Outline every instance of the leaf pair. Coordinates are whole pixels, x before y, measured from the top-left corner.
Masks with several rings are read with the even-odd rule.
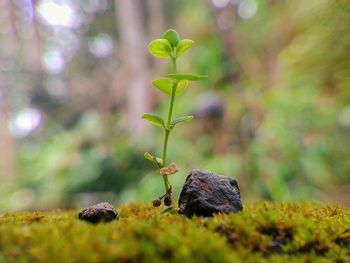
[[[178,34],[175,30],[171,29],[170,29],[163,34],[163,38],[153,40],[149,45],[149,50],[152,55],[159,58],[177,58],[179,57],[193,45],[194,41],[187,39],[180,40],[180,38]]]
[[[173,88],[176,88],[175,95],[176,96],[178,96],[183,93],[187,86],[189,80],[194,81],[201,80],[207,78],[207,75],[187,74],[175,73],[177,74],[170,74],[166,75],[166,78],[161,78],[155,79],[152,83],[153,86],[161,91],[170,95],[172,95]]]
[[[160,116],[152,114],[143,114],[142,117],[142,119],[144,119],[153,124],[161,127],[166,128],[165,123],[165,122]],[[182,122],[186,123],[191,121],[193,118],[193,116],[184,116],[186,117],[181,117],[172,121],[170,124],[170,128],[172,129],[175,125]]]

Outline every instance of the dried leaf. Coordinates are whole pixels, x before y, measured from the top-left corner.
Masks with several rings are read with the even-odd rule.
[[[170,175],[175,174],[179,170],[176,164],[175,163],[171,163],[171,164],[167,166],[160,169],[160,174],[164,176],[165,175]]]

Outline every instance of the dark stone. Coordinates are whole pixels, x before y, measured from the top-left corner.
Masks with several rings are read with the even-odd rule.
[[[116,210],[111,204],[107,202],[103,202],[86,208],[82,210],[79,214],[79,218],[80,220],[84,220],[93,223],[104,222],[108,222],[114,220],[119,220],[119,216],[117,211]]]
[[[211,216],[215,213],[223,212],[227,214],[231,212],[238,212],[244,210],[240,198],[240,193],[237,181],[232,178],[224,176],[219,176],[205,171],[197,170],[193,170],[187,178],[181,192],[179,200],[179,207],[178,212],[192,218],[193,215],[202,216]]]

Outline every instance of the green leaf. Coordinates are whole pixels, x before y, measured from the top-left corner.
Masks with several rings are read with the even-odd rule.
[[[149,160],[153,162],[155,161],[155,156],[154,156],[150,153],[149,152],[145,152],[144,155],[144,157],[148,160]]]
[[[150,161],[158,165],[159,166],[163,165],[162,164],[162,159],[159,158],[154,156],[154,155],[148,152],[145,152],[144,155],[145,158]]]
[[[209,76],[205,75],[189,74],[178,73],[174,73],[176,74],[167,74],[166,77],[177,80],[189,80],[196,81],[205,79]]]
[[[163,38],[168,40],[172,47],[176,47],[178,44],[180,40],[179,34],[173,29],[171,29],[167,30],[163,35]]]
[[[172,91],[174,80],[173,80],[169,78],[159,78],[155,80],[152,83],[153,86],[158,89],[165,93],[169,94],[170,96],[172,95]],[[175,96],[179,96],[186,88],[188,84],[188,81],[186,80],[181,80],[177,82],[176,93],[175,91]]]
[[[160,117],[156,115],[148,114],[143,114],[142,117],[142,119],[144,119],[155,125],[156,125],[160,126],[165,127],[165,125],[164,120]]]
[[[168,58],[171,56],[172,48],[168,40],[166,39],[156,39],[151,42],[150,43],[148,47],[149,51],[153,56],[161,58]]]
[[[156,88],[170,95],[172,94],[172,90],[173,80],[172,80],[168,78],[159,78],[152,81],[152,85]]]
[[[181,122],[186,122],[184,123],[190,122],[193,118],[193,116],[184,116],[186,117],[181,117],[177,119],[175,119],[175,120],[171,122],[171,126],[175,126],[177,124]]]
[[[183,92],[186,88],[188,84],[188,81],[186,80],[180,80],[177,84],[177,88],[175,94],[175,96],[178,96],[183,93]]]
[[[176,57],[180,57],[185,51],[187,51],[194,43],[195,42],[189,39],[183,39],[185,40],[181,40],[177,45],[176,53]]]

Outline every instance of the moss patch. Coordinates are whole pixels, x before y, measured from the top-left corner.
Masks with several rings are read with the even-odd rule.
[[[0,217],[0,262],[163,262],[318,262],[350,262],[350,211],[341,207],[307,203],[275,203],[262,202],[246,206],[242,213],[226,215],[219,214],[212,218],[198,218],[188,219],[179,215],[167,214],[159,215],[160,208],[135,204],[119,207],[120,221],[105,224],[93,225],[76,219],[78,211],[29,212],[5,214]]]

